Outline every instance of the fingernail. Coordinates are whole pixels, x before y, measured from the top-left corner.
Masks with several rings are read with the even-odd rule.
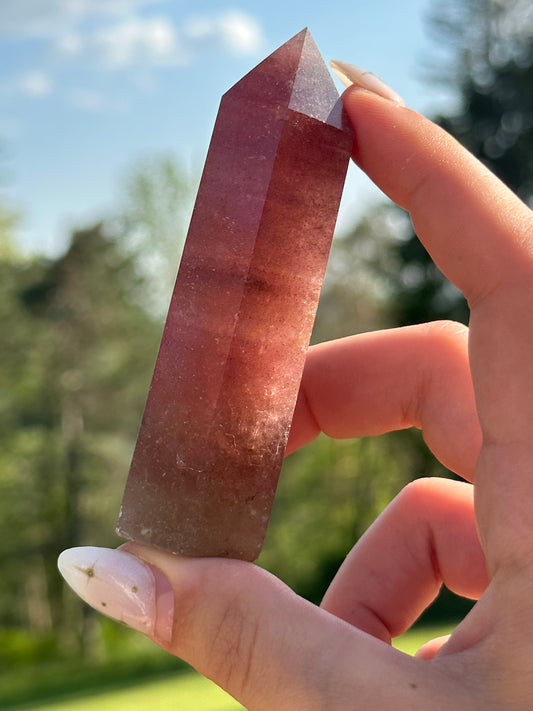
[[[349,63],[337,60],[333,60],[329,63],[335,73],[345,86],[349,86],[354,85],[377,94],[402,106],[406,105],[401,97],[376,75]]]
[[[134,629],[142,632],[159,643],[167,644],[171,641],[174,610],[174,601],[172,588],[167,578],[160,570],[125,551],[94,547],[79,547],[66,550],[58,558],[58,569],[70,587],[89,605],[111,618],[119,621]]]

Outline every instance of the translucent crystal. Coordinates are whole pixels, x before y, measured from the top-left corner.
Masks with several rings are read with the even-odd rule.
[[[184,555],[233,557],[254,560],[261,550],[273,502],[331,242],[353,139],[353,135],[332,80],[309,31],[304,30],[278,49],[228,91],[222,98],[181,262],[125,492],[117,530],[120,535]]]

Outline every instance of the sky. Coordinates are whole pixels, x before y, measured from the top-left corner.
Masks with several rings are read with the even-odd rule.
[[[430,114],[451,100],[441,88],[422,81],[423,70],[436,51],[428,37],[426,19],[433,0],[338,0],[334,3],[305,0],[267,0],[263,2],[189,0],[0,0],[0,198],[23,216],[16,237],[21,250],[55,256],[67,246],[70,230],[87,226],[113,212],[126,176],[141,159],[170,151],[188,166],[203,164],[221,95],[260,61],[304,27],[309,27],[326,61],[334,58],[348,61],[378,74],[402,96],[410,107]],[[339,229],[351,223],[378,194],[354,166],[350,170],[339,218]]]

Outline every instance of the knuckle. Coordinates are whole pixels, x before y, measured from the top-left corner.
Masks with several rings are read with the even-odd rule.
[[[257,647],[265,642],[264,636],[265,630],[248,595],[242,594],[238,584],[241,566],[235,567],[235,561],[192,560],[183,562],[188,568],[187,575],[181,575],[175,595],[175,602],[178,613],[175,619],[173,640],[170,651],[182,658],[203,674],[238,698],[250,698],[257,678],[256,671],[262,668],[255,660],[259,657]]]
[[[218,623],[214,626],[211,651],[215,656],[214,662],[217,681],[238,696],[245,696],[250,685],[254,664],[255,652],[259,635],[259,624],[253,615],[246,612],[238,601],[232,600],[221,612]]]

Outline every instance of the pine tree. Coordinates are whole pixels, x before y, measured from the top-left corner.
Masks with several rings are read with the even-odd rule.
[[[526,202],[533,202],[533,9],[527,0],[454,0],[446,3],[436,2],[431,19],[431,27],[440,47],[448,48],[449,59],[442,64],[433,67],[432,80],[444,82],[457,89],[460,107],[451,114],[437,116],[436,121],[482,161]],[[401,267],[392,278],[395,292],[395,319],[399,325],[443,318],[468,322],[468,309],[460,293],[445,278],[433,264],[417,237],[413,234],[398,246],[397,253]]]

